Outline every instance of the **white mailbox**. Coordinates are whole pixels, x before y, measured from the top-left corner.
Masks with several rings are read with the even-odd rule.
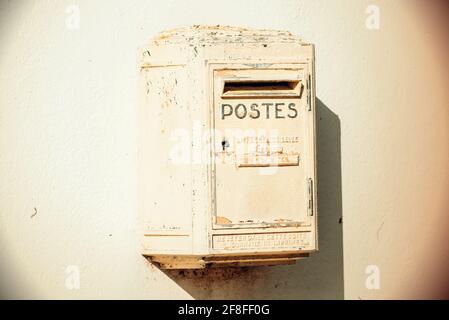
[[[162,268],[202,268],[210,266],[236,266],[293,263],[317,250],[317,208],[316,185],[314,47],[287,32],[223,27],[194,26],[162,32],[142,49],[140,63],[141,83],[139,168],[143,255]]]

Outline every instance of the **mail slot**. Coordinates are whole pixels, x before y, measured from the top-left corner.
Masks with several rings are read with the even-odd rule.
[[[315,145],[315,98],[314,47],[288,32],[268,30],[256,30],[228,27],[194,26],[162,32],[141,49],[139,65],[140,72],[139,137],[139,206],[142,237],[142,254],[161,268],[176,269],[234,266],[289,264],[307,256],[318,249],[317,232],[316,160]]]

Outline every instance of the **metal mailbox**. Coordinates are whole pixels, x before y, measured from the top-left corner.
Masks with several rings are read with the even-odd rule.
[[[314,47],[287,32],[223,27],[195,26],[162,32],[141,50],[140,70],[141,76],[141,101],[139,109],[139,187],[142,234],[142,254],[162,268],[204,268],[210,266],[231,266],[264,265],[293,263],[317,250],[317,208],[316,183]]]

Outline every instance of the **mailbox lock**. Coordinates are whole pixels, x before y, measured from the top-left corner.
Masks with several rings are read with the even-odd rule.
[[[226,149],[226,148],[230,148],[228,147],[230,146],[228,141],[225,139],[221,142],[221,143],[223,151],[227,150]]]

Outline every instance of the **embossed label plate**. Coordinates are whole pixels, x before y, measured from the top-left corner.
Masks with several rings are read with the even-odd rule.
[[[248,234],[224,235],[213,235],[213,248],[217,250],[254,249],[272,249],[293,248],[302,247],[310,245],[310,232],[291,232],[287,233],[270,233]]]

